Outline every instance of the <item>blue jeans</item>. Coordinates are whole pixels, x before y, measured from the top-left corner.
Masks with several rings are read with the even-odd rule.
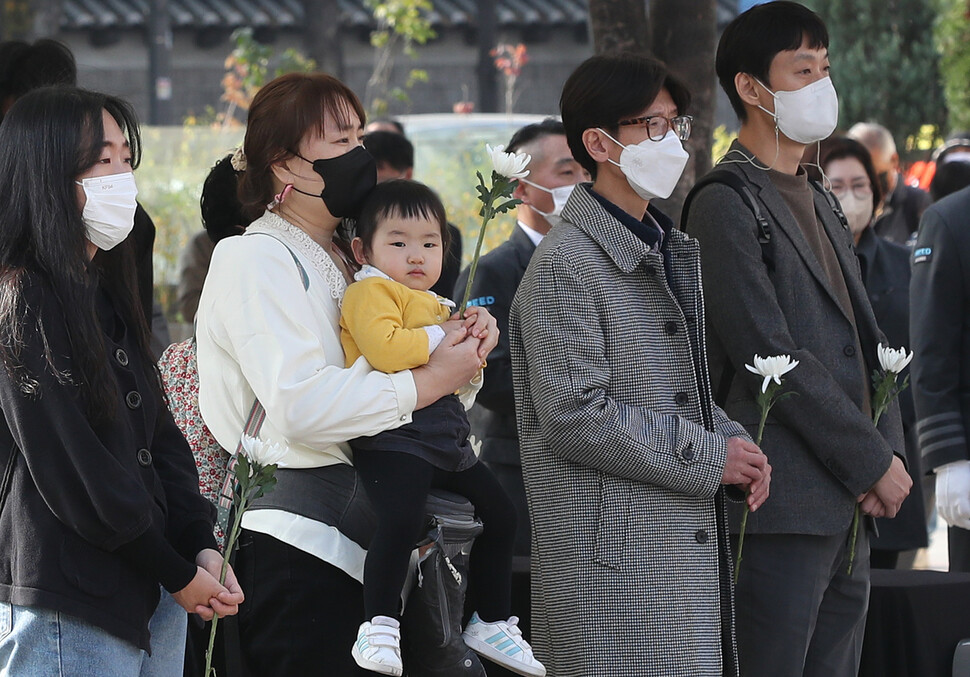
[[[163,589],[160,602],[150,621],[152,656],[141,649],[73,616],[38,607],[20,606],[0,601],[0,677],[76,677],[97,675],[101,677],[177,677],[182,676],[187,614]]]

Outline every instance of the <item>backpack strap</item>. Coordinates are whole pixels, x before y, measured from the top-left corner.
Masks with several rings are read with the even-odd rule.
[[[771,239],[770,223],[764,214],[759,203],[747,183],[735,173],[725,169],[714,169],[697,181],[686,197],[681,214],[681,230],[686,233],[687,218],[690,206],[697,193],[703,188],[711,184],[722,184],[728,186],[737,193],[748,208],[752,211],[758,226],[758,240],[762,247],[762,257],[769,269],[773,269],[770,256],[766,249]]]
[[[735,173],[725,169],[714,169],[697,181],[686,197],[681,214],[681,230],[686,233],[689,209],[694,198],[699,191],[710,184],[723,184],[735,191],[753,214],[757,223],[758,233],[758,241],[761,246],[763,261],[769,273],[775,269],[769,246],[771,239],[770,224],[761,207],[747,183]],[[734,365],[728,359],[724,366],[714,397],[715,403],[722,407],[725,403],[730,390],[735,373]]]
[[[299,271],[305,292],[309,289],[310,281],[307,273],[304,267],[292,249],[281,239],[269,233],[261,232],[252,232],[245,235],[264,235],[280,242],[287,250],[290,254]]]
[[[226,469],[226,474],[219,495],[217,507],[217,520],[224,533],[228,533],[228,525],[230,513],[233,503],[233,497],[235,485],[235,472],[238,454],[242,452],[242,440],[243,436],[257,437],[260,429],[265,419],[265,410],[259,400],[255,398],[235,452],[229,459]],[[255,232],[247,235],[265,235],[278,241],[287,249],[298,269],[305,292],[309,289],[310,280],[305,268],[291,248],[281,239],[269,233]]]
[[[830,207],[837,217],[844,228],[849,230],[849,225],[846,217],[837,198],[830,191],[825,189],[821,183],[811,178],[809,181],[813,188],[825,198]]]

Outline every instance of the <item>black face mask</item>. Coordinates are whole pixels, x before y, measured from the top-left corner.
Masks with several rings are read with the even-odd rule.
[[[324,189],[319,195],[332,215],[339,218],[353,218],[357,216],[364,200],[377,183],[377,172],[376,163],[368,151],[362,146],[358,146],[352,150],[338,157],[327,159],[309,160],[295,152],[296,156],[313,165],[313,169],[325,182]],[[298,189],[294,186],[295,191],[308,195],[315,195]]]

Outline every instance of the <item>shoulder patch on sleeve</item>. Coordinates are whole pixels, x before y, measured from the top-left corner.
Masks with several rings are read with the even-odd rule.
[[[921,247],[915,249],[913,255],[913,264],[929,262],[932,256],[932,247]]]

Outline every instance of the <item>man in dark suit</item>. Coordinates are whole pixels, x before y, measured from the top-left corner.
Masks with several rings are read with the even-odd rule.
[[[909,326],[910,322],[909,293],[911,252],[908,247],[894,243],[876,234],[873,229],[874,211],[881,201],[880,184],[868,150],[859,142],[847,137],[828,138],[822,145],[819,164],[830,183],[832,193],[838,198],[853,237],[865,287],[878,325],[894,348],[911,347]],[[894,519],[877,519],[877,535],[871,539],[871,568],[910,568],[917,549],[927,546],[927,517],[932,504],[932,497],[924,504],[920,455],[917,441],[913,389],[908,387],[898,395],[904,435],[907,466],[914,483],[910,495]],[[910,376],[908,366],[899,376],[900,382]]]
[[[573,186],[586,178],[585,172],[572,156],[566,141],[565,130],[561,122],[550,118],[541,122],[525,126],[514,134],[506,150],[512,153],[523,152],[531,155],[528,178],[520,180],[513,196],[523,201],[516,211],[516,226],[508,240],[480,258],[470,297],[470,305],[485,306],[496,319],[500,330],[499,343],[490,355],[485,369],[483,386],[469,415],[473,432],[482,443],[481,458],[487,463],[515,503],[518,514],[518,528],[515,551],[516,557],[528,556],[530,539],[529,518],[521,470],[509,347],[508,323],[509,311],[513,298],[537,245],[553,226]],[[459,277],[454,290],[454,298],[462,299],[470,271],[466,268]]]
[[[950,571],[970,572],[970,449],[967,432],[970,428],[970,333],[967,329],[966,309],[970,291],[970,186],[946,197],[932,206],[924,213],[913,255],[913,274],[911,290],[911,329],[914,349],[913,380],[920,446],[925,467],[936,471],[936,504],[940,515],[949,526],[948,537]]]
[[[383,127],[368,132],[363,138],[363,144],[377,163],[378,183],[394,179],[413,179],[414,146],[402,133],[387,130],[393,128],[393,123],[382,121]],[[460,230],[449,222],[448,227],[450,237],[448,247],[443,259],[441,276],[430,290],[449,299],[459,273],[462,257],[462,238]]]
[[[876,234],[898,244],[907,244],[914,238],[919,225],[921,215],[931,202],[930,196],[919,188],[907,185],[900,172],[899,157],[891,132],[883,126],[872,122],[862,122],[851,126],[848,136],[862,143],[870,153],[884,199],[881,209],[872,227]]]
[[[759,424],[761,380],[745,371],[754,356],[789,355],[800,364],[785,376],[784,389],[798,395],[777,402],[765,426],[762,446],[773,467],[772,500],[749,518],[737,588],[737,631],[741,670],[744,677],[856,676],[859,666],[869,590],[869,547],[866,529],[860,526],[853,570],[849,573],[851,526],[856,505],[871,516],[895,516],[912,484],[901,457],[904,448],[898,405],[892,405],[875,428],[872,421],[870,373],[878,367],[877,344],[886,341],[877,326],[862,280],[850,233],[835,211],[834,199],[813,188],[799,164],[806,146],[829,136],[837,124],[838,103],[829,75],[827,30],[819,17],[798,3],[779,1],[756,6],[739,16],[724,30],[718,47],[716,69],[721,83],[741,121],[740,135],[718,167],[739,177],[767,220],[763,228],[739,192],[715,182],[697,192],[686,220],[687,233],[700,240],[712,385],[725,395],[726,415],[754,431]],[[731,516],[733,532],[738,529],[742,512],[736,507]]]

